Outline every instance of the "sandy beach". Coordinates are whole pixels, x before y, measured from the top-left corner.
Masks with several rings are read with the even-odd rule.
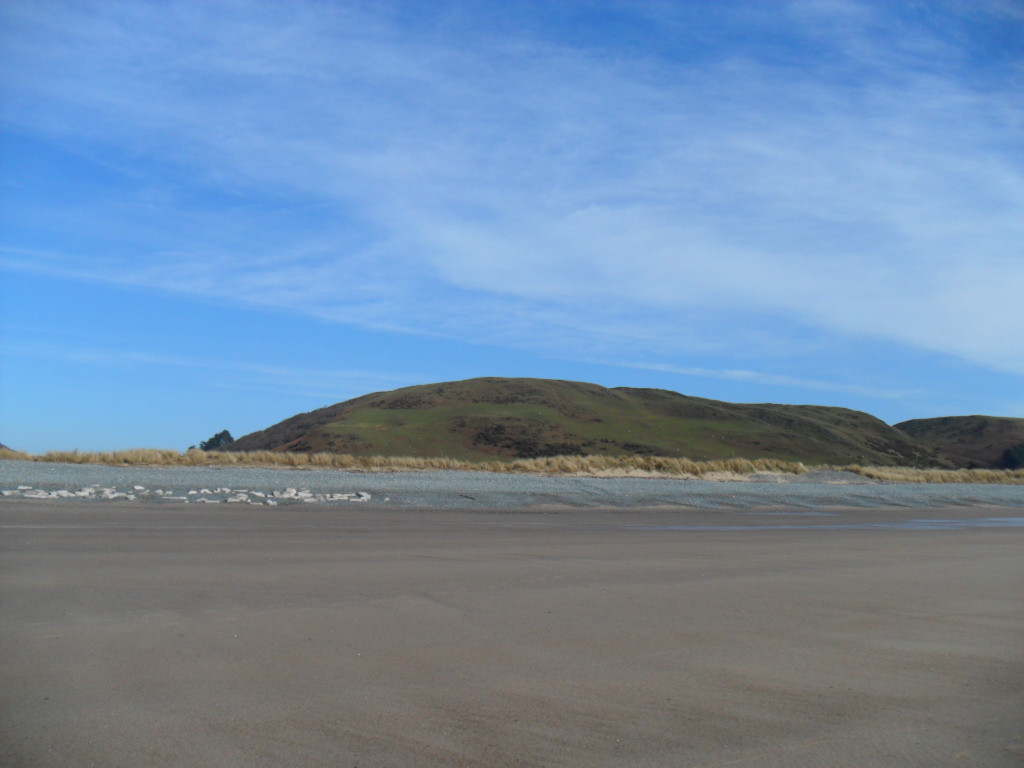
[[[796,510],[565,509],[555,512],[296,506],[284,514],[268,508],[7,500],[0,508],[0,674],[0,763],[6,766],[478,766],[1018,766],[1024,764],[1024,557],[1024,528],[984,522],[1021,514],[1005,507]]]

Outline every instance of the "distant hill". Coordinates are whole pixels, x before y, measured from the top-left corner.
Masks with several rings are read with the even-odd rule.
[[[995,417],[975,415],[917,419],[896,424],[895,428],[905,433],[919,443],[940,453],[958,467],[1017,468],[1024,465],[1024,418]]]
[[[371,394],[290,418],[261,431],[240,437],[224,449],[234,451],[266,450],[396,456],[447,457],[464,460],[571,455],[603,455],[644,454],[707,460],[733,457],[773,458],[814,463],[908,465],[944,465],[941,455],[867,413],[834,407],[727,403],[657,389],[607,388],[593,384],[545,379],[481,378],[462,381],[416,386]]]

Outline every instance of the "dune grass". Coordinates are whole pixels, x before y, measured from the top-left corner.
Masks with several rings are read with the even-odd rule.
[[[142,448],[108,452],[57,451],[36,455],[0,448],[0,459],[46,462],[127,466],[222,466],[283,467],[364,471],[460,470],[551,475],[580,475],[609,476],[633,474],[688,478],[742,476],[760,472],[774,472],[797,475],[816,469],[845,470],[874,480],[907,483],[949,483],[1024,484],[1024,470],[965,469],[960,470],[852,465],[809,467],[802,463],[772,459],[753,459],[734,458],[706,461],[650,456],[568,456],[475,462],[439,457],[354,456],[347,454],[262,451],[240,452],[190,450],[182,454],[174,450]]]
[[[906,483],[968,483],[991,484],[1024,484],[1024,469],[957,469],[884,467],[851,465],[841,468],[875,480]]]
[[[0,451],[0,459],[124,466],[249,466],[318,468],[377,471],[420,470],[457,470],[564,475],[573,474],[649,473],[658,475],[700,477],[715,473],[748,474],[760,471],[771,471],[800,474],[808,471],[802,463],[768,459],[747,460],[740,458],[710,461],[692,461],[688,459],[645,456],[560,456],[530,459],[500,460],[476,462],[439,457],[354,456],[347,454],[262,451],[240,452],[190,450],[184,453],[158,449],[131,449],[111,452],[59,451],[36,455],[7,450]]]

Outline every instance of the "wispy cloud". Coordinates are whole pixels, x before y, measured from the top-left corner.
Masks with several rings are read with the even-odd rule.
[[[977,62],[973,32],[947,23],[967,12],[955,4],[904,12],[873,3],[721,4],[649,4],[625,15],[657,44],[610,54],[585,39],[565,41],[458,4],[415,13],[407,6],[292,4],[14,4],[3,12],[8,65],[3,120],[17,130],[38,131],[131,171],[130,193],[78,205],[66,215],[87,234],[84,246],[55,243],[46,269],[299,312],[348,323],[566,352],[586,343],[614,361],[626,353],[660,359],[729,348],[755,362],[779,349],[792,356],[805,341],[788,334],[795,327],[943,352],[989,367],[1024,374],[1024,336],[992,329],[1024,328],[1024,168],[1019,133],[1024,116],[1019,63]],[[754,24],[763,32],[757,43],[706,40],[712,30],[735,30]],[[121,231],[108,242],[87,223],[96,217],[118,219]],[[848,386],[812,377],[793,377],[825,390]],[[26,265],[8,252],[8,269]],[[996,73],[978,83],[979,66]]]
[[[0,342],[0,356],[28,357],[112,368],[139,368],[168,367],[221,374],[218,380],[223,386],[244,389],[272,388],[276,391],[328,398],[328,403],[347,399],[380,389],[390,389],[422,382],[422,377],[387,372],[352,369],[322,369],[266,365],[239,360],[217,359],[161,354],[129,349],[94,348],[36,341],[29,343]]]

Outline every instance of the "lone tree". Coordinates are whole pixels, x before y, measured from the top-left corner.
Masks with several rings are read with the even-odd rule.
[[[216,434],[207,440],[199,443],[199,449],[205,451],[212,451],[233,442],[233,438],[227,429]]]

